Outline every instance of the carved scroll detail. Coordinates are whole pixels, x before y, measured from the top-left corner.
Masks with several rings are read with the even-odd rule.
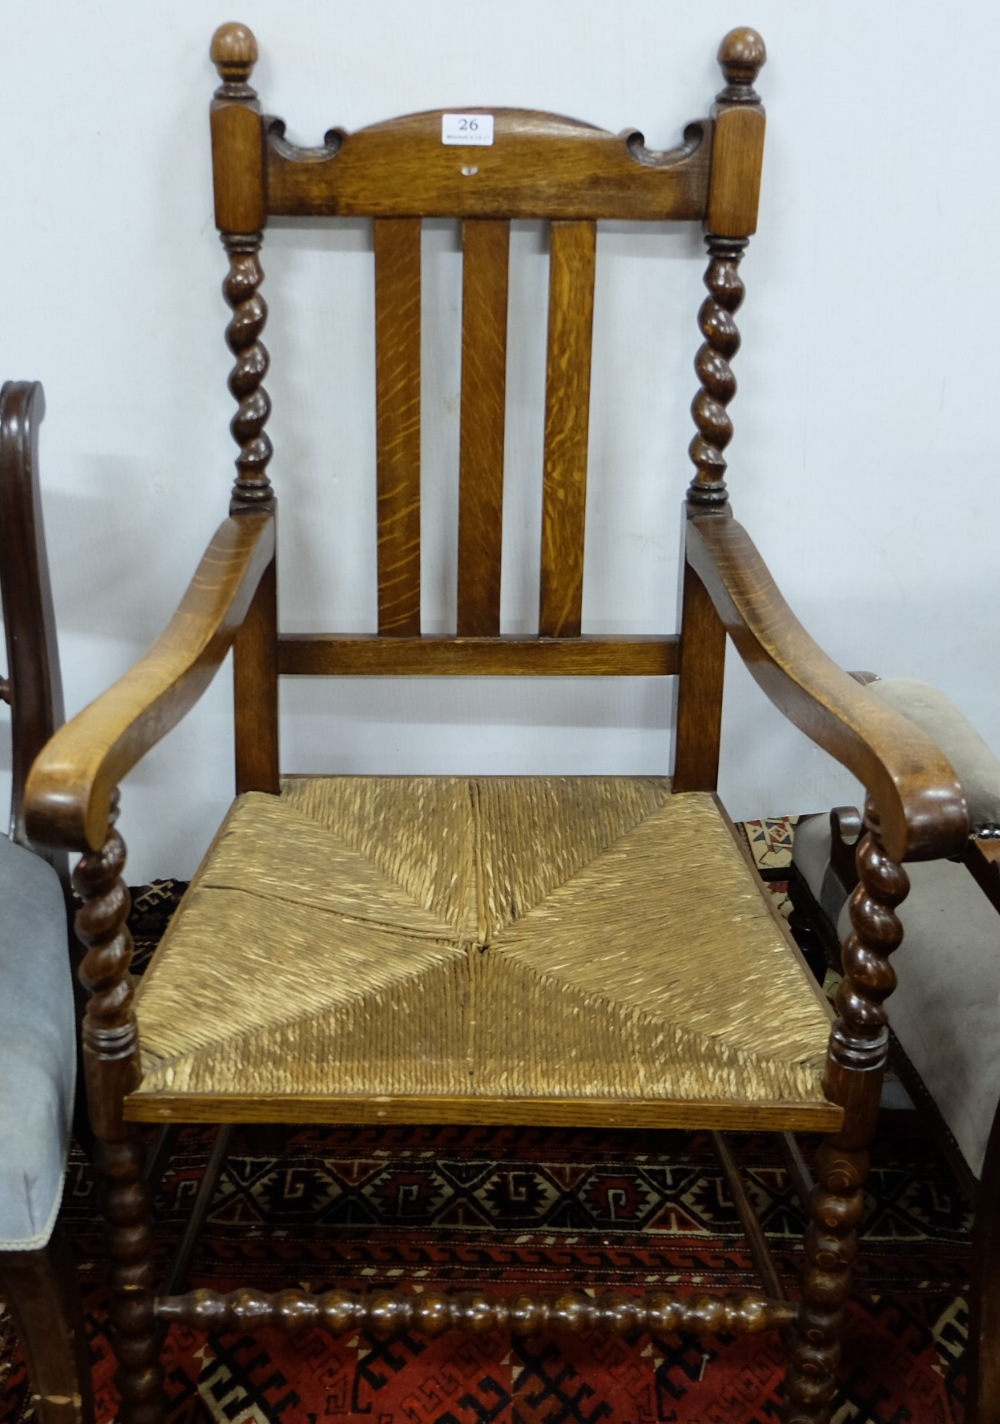
[[[888,957],[902,941],[902,924],[894,912],[908,891],[908,879],[902,867],[888,858],[880,841],[878,821],[871,801],[866,808],[866,832],[856,852],[860,882],[851,899],[852,932],[843,950],[844,975],[836,999],[839,1016],[832,1032],[826,1091],[845,1105],[845,1127],[822,1146],[817,1157],[817,1185],[810,1199],[811,1222],[806,1235],[806,1263],[802,1284],[803,1301],[792,1350],[787,1385],[789,1424],[826,1424],[836,1390],[835,1375],[841,1352],[844,1306],[852,1286],[852,1265],[858,1249],[858,1227],[863,1211],[863,1187],[869,1170],[867,1144],[871,1136],[888,1048],[887,1015],[883,1004],[897,981]]]
[[[455,1328],[474,1333],[498,1332],[522,1336],[544,1332],[573,1333],[591,1329],[619,1335],[644,1330],[658,1335],[675,1332],[748,1334],[789,1324],[796,1317],[796,1307],[752,1292],[721,1297],[704,1294],[681,1298],[669,1293],[652,1293],[633,1298],[610,1292],[593,1297],[575,1290],[551,1297],[522,1294],[504,1299],[480,1292],[402,1294],[391,1292],[354,1293],[343,1289],[314,1294],[292,1289],[270,1294],[247,1288],[225,1295],[204,1289],[156,1300],[157,1318],[211,1332],[223,1329],[255,1330],[271,1326],[289,1333],[320,1327],[337,1336],[359,1327],[382,1336],[402,1330],[434,1336]]]
[[[740,336],[734,317],[742,302],[745,290],[737,268],[749,240],[742,238],[724,238],[709,234],[706,240],[711,259],[704,278],[709,294],[700,308],[698,322],[704,341],[695,358],[695,370],[701,384],[690,409],[698,431],[689,447],[689,455],[697,470],[688,490],[688,504],[700,512],[723,508],[729,500],[724,478],[727,466],[723,453],[732,438],[733,427],[726,408],[736,392],[736,382],[730,362],[740,348]]]
[[[625,129],[615,137],[636,162],[646,167],[663,170],[681,165],[693,156],[705,141],[710,126],[703,120],[689,123],[684,129],[682,142],[667,150],[648,149],[643,133],[635,129]],[[340,127],[328,128],[320,145],[298,145],[287,139],[285,120],[269,115],[265,121],[265,138],[270,151],[289,162],[309,165],[328,162],[336,157],[346,140],[355,136]],[[574,135],[585,129],[596,136],[609,136],[603,129],[555,114],[506,108],[502,114],[503,122],[516,131],[515,126],[545,128],[547,136],[561,131]],[[431,116],[419,113],[402,116],[393,122],[399,125],[412,126]],[[357,132],[363,137],[367,131],[363,129]],[[439,131],[439,123],[435,122],[434,130]],[[224,95],[221,88],[216,95]],[[432,117],[439,118],[435,110]]]
[[[637,130],[625,130],[620,136],[632,157],[643,166],[661,170],[675,166],[693,156],[705,140],[709,126],[703,121],[695,121],[687,124],[683,132],[683,142],[669,150],[654,150],[647,147],[643,133]]]
[[[280,118],[269,116],[265,121],[265,135],[268,146],[276,153],[291,162],[307,163],[324,162],[335,157],[348,135],[344,128],[334,127],[327,130],[320,145],[310,146],[302,146],[294,144],[285,137],[286,129],[285,121]]]
[[[245,235],[223,232],[222,240],[229,256],[229,271],[223,283],[223,296],[234,313],[226,329],[226,342],[236,359],[228,381],[229,390],[239,406],[229,428],[240,450],[236,460],[237,476],[232,495],[233,512],[248,507],[259,508],[273,503],[273,490],[267,475],[267,467],[272,455],[272,445],[264,429],[270,414],[270,399],[262,384],[269,366],[269,355],[260,337],[267,319],[267,306],[258,290],[264,275],[259,256],[262,233]]]

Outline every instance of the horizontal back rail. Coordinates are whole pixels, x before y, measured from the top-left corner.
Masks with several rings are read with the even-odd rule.
[[[469,675],[604,676],[664,676],[677,672],[677,638],[638,635],[614,637],[587,636],[559,639],[508,636],[494,637],[404,637],[382,638],[368,635],[282,634],[279,638],[278,667],[281,675],[326,676],[424,675],[429,676]]]
[[[660,153],[646,149],[641,134],[633,131],[618,135],[557,115],[518,109],[468,109],[464,114],[493,117],[493,142],[486,147],[442,143],[443,110],[410,115],[348,134],[332,130],[322,148],[300,148],[286,142],[280,120],[267,120],[266,210],[275,215],[407,217],[588,218],[699,220],[706,215],[709,192],[711,121],[690,125],[680,146]]]

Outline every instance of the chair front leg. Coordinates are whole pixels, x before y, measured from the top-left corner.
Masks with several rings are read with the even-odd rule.
[[[124,1120],[124,1099],[139,1080],[139,1044],[130,971],[133,945],[126,921],[131,901],[123,877],[126,858],[125,846],[114,825],[118,813],[116,795],[106,841],[101,851],[84,853],[74,872],[74,886],[84,901],[76,916],[76,934],[86,951],[78,973],[89,995],[82,1030],[88,1105],[95,1141],[94,1161],[107,1228],[110,1275],[110,1319],[119,1368],[117,1381],[122,1394],[122,1424],[160,1424],[165,1414],[158,1332],[154,1315],[153,1252],[150,1206],[142,1175],[144,1147],[136,1127]]]
[[[811,1197],[799,1318],[794,1331],[786,1385],[788,1424],[827,1424],[836,1391],[836,1373],[840,1358],[845,1303],[850,1293],[863,1205],[863,1188],[869,1170],[868,1148],[875,1129],[888,1050],[888,1018],[883,1004],[897,982],[889,957],[902,941],[902,926],[894,910],[906,896],[910,884],[903,868],[888,858],[881,842],[877,814],[870,800],[866,806],[866,831],[857,848],[857,865],[860,881],[849,902],[852,930],[843,948],[844,975],[836,997],[838,1016],[831,1033],[824,1084],[828,1098],[844,1107],[843,1129],[827,1137],[817,1156],[817,1184]]]

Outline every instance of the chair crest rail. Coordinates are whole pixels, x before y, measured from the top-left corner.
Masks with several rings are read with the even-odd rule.
[[[282,119],[264,118],[266,206],[270,214],[395,217],[612,218],[697,220],[704,216],[708,202],[712,124],[709,119],[687,125],[681,145],[661,152],[647,149],[642,134],[632,129],[616,135],[573,119],[533,110],[465,108],[461,113],[493,117],[493,143],[486,146],[456,146],[442,143],[442,109],[411,115],[349,133],[331,129],[320,147],[300,148],[286,141]]]

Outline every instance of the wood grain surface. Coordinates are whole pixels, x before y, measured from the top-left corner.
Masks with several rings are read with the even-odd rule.
[[[597,231],[593,222],[553,222],[551,236],[544,448],[540,607],[539,632],[546,637],[571,636],[581,632],[594,289]]]
[[[420,584],[421,238],[420,223],[410,219],[390,219],[375,222],[376,378],[379,632],[383,634],[412,635],[420,632]]]
[[[462,363],[457,632],[461,636],[499,635],[503,500],[509,245],[510,225],[507,221],[467,220],[463,225]]]
[[[648,636],[543,638],[509,636],[493,637],[402,637],[390,639],[360,635],[284,634],[279,639],[279,671],[284,675],[389,676],[511,675],[658,676],[677,672],[676,638]]]
[[[267,208],[274,215],[316,216],[562,218],[702,219],[707,207],[711,123],[689,125],[683,144],[667,152],[650,152],[634,130],[618,136],[559,115],[519,109],[468,109],[468,113],[493,113],[495,142],[486,148],[442,145],[442,110],[406,116],[349,134],[334,130],[321,148],[299,149],[285,141],[282,123],[272,121],[267,134]]]

